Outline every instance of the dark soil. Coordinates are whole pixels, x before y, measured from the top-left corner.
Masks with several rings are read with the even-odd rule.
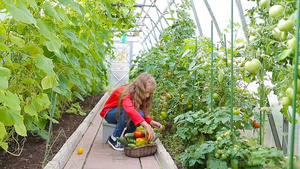
[[[22,150],[20,156],[16,156],[10,155],[1,149],[0,152],[0,169],[38,169],[42,168],[42,163],[44,158],[46,146],[46,140],[38,136],[29,135],[26,137],[18,138],[20,145],[20,150]],[[45,164],[51,160],[60,149],[66,141],[72,134],[82,122],[88,114],[94,107],[99,101],[103,95],[103,94],[99,95],[93,95],[88,97],[83,101],[79,102],[82,108],[82,111],[86,113],[86,116],[76,115],[77,114],[62,113],[62,117],[58,120],[60,124],[53,124],[53,133],[51,137],[50,143],[51,147],[49,149],[49,155]],[[17,150],[17,146],[12,142],[9,146],[11,151]],[[20,152],[15,152],[13,153],[17,154]]]

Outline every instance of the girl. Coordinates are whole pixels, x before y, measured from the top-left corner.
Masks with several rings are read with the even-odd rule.
[[[136,130],[136,126],[141,125],[143,126],[149,135],[149,140],[155,140],[155,134],[149,124],[153,127],[157,128],[159,130],[163,129],[160,123],[153,120],[148,116],[151,108],[152,108],[153,96],[153,92],[156,87],[156,82],[153,76],[147,73],[142,73],[131,83],[125,86],[122,86],[114,90],[111,95],[108,99],[100,113],[101,117],[105,118],[108,123],[116,124],[116,127],[112,135],[109,137],[108,142],[112,147],[113,149],[121,151],[124,149],[122,144],[116,140],[116,137],[120,137],[128,121],[129,125],[124,133],[131,133]]]

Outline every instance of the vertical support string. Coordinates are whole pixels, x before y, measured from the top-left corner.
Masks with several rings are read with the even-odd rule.
[[[213,46],[214,48],[213,41],[213,21],[211,21],[211,112],[213,112],[213,72],[214,68],[213,65],[214,67],[213,62]]]
[[[233,95],[234,97],[233,88],[233,79],[234,81],[233,74],[233,0],[231,0],[231,96],[230,100],[231,108],[231,139],[233,142],[233,132],[234,134],[233,129]]]
[[[296,106],[297,90],[297,86],[298,70],[298,66],[299,48],[299,30],[300,8],[300,0],[298,0],[297,3],[297,20],[296,37],[296,47],[295,54],[294,75],[294,83],[293,100],[293,111],[292,116],[293,114],[292,121],[292,128],[291,135],[290,152],[290,157],[289,168],[292,169],[293,169],[294,161],[293,163],[294,151],[295,131],[295,126],[296,110]]]

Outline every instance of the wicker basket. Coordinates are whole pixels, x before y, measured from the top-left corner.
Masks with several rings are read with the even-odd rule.
[[[155,154],[157,150],[157,145],[155,144],[147,144],[142,146],[136,147],[130,147],[124,146],[124,151],[125,155],[129,157],[133,157],[137,158],[140,157],[149,156]]]

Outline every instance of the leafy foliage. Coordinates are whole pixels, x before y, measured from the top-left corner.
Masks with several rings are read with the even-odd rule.
[[[6,14],[5,17],[0,23],[0,50],[1,54],[0,63],[0,107],[1,111],[0,126],[0,147],[7,150],[12,133],[16,132],[18,135],[27,136],[27,130],[40,134],[45,138],[49,135],[43,130],[50,119],[51,96],[56,95],[58,105],[51,105],[56,107],[54,117],[59,118],[60,112],[70,106],[70,103],[78,99],[82,100],[85,96],[102,91],[107,82],[105,60],[105,56],[112,53],[112,41],[115,31],[125,31],[133,27],[135,21],[133,4],[134,0],[109,0],[95,1],[53,0],[47,1],[35,0],[19,1],[3,0],[1,8]],[[81,114],[79,106],[71,106],[73,111],[75,108]],[[54,118],[52,122],[57,122]]]

